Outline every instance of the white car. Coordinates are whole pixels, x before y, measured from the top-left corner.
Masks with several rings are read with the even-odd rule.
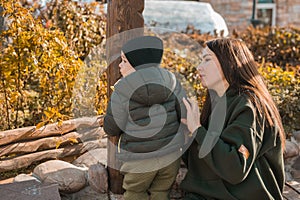
[[[215,12],[209,3],[192,1],[158,1],[146,0],[143,14],[144,18],[145,24],[150,26],[154,24],[158,27],[170,29],[174,31],[185,31],[188,25],[193,25],[197,29],[201,31],[201,33],[205,33],[210,32],[212,35],[215,29],[218,35],[223,29],[224,33],[223,37],[228,35],[228,29],[224,19],[219,13]]]
[[[143,14],[146,27],[147,26],[154,26],[157,28],[162,28],[166,30],[181,32],[186,30],[187,26],[190,25],[194,26],[196,29],[201,31],[201,33],[209,33],[213,34],[215,30],[218,35],[223,30],[223,36],[228,36],[228,29],[224,19],[219,13],[215,12],[209,3],[192,1],[177,1],[175,0],[171,1],[145,0],[145,4]],[[108,11],[107,10],[107,4],[104,4],[104,12]]]

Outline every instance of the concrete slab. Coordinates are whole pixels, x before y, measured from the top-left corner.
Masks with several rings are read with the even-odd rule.
[[[0,199],[3,200],[61,200],[58,189],[58,185],[57,184],[53,184],[41,183],[34,180],[17,182],[5,184],[0,185]]]

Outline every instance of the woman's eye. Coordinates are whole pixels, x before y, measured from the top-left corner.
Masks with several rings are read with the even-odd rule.
[[[211,60],[210,56],[203,56],[202,58],[202,62],[207,62]]]

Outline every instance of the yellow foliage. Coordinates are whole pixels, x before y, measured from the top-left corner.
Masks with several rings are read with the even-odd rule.
[[[44,125],[38,122],[44,121],[55,122],[63,120],[68,116],[72,115],[71,105],[72,91],[78,70],[83,64],[74,51],[69,48],[63,33],[58,30],[52,30],[44,28],[41,21],[34,19],[32,15],[28,9],[23,8],[17,0],[10,1],[4,0],[0,4],[5,10],[3,14],[9,19],[7,30],[1,33],[0,38],[4,45],[1,50],[0,61],[0,76],[1,80],[0,87],[0,94],[4,96],[4,110],[5,120],[1,119],[0,129],[8,129],[20,127],[36,123],[39,127]]]
[[[69,138],[68,140],[74,144],[79,143],[77,139],[75,138]]]
[[[36,124],[37,129],[42,127],[48,123],[58,122],[58,126],[62,125],[62,121],[77,115],[95,114],[100,115],[105,113],[108,100],[107,95],[107,75],[104,71],[96,80],[86,81],[90,76],[99,73],[93,69],[100,67],[105,67],[104,59],[91,65],[95,67],[85,68],[82,59],[87,57],[94,47],[99,44],[105,45],[105,15],[96,16],[94,12],[98,4],[86,4],[82,7],[78,2],[67,0],[59,1],[53,0],[44,16],[45,27],[41,21],[34,19],[30,10],[22,7],[18,0],[1,0],[0,5],[5,8],[4,16],[9,19],[7,30],[1,33],[0,40],[3,41],[0,45],[0,110],[2,114],[0,118],[0,130],[9,129]],[[289,130],[300,129],[296,124],[300,119],[300,45],[300,29],[272,27],[261,29],[254,29],[250,27],[242,33],[233,32],[232,37],[240,38],[244,40],[252,51],[260,66],[259,71],[265,79],[271,93],[279,108],[284,124]],[[195,61],[182,57],[170,49],[165,49],[162,66],[174,72],[185,88],[189,96],[196,96],[201,107],[204,100],[204,89],[196,76]],[[190,28],[187,29],[187,34],[201,45],[216,36],[201,33]],[[86,86],[95,86],[93,92],[86,91]],[[78,74],[84,75],[80,81],[75,81]],[[61,145],[61,141],[56,144],[57,148]],[[78,107],[74,102],[78,103],[83,107]],[[76,143],[76,139],[70,141]]]

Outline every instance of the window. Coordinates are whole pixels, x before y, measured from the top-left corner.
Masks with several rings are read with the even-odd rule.
[[[257,19],[260,20],[261,25],[264,26],[275,26],[276,22],[276,5],[273,0],[258,0],[257,7]]]

